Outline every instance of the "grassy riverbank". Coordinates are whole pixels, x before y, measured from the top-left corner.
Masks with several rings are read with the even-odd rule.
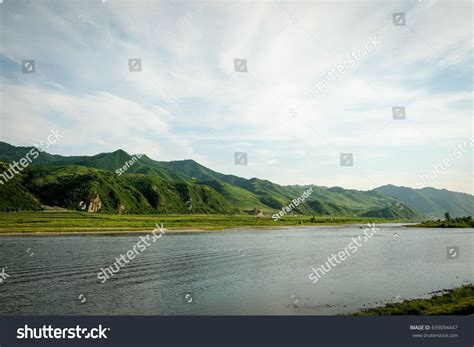
[[[382,307],[374,308],[362,311],[355,314],[356,315],[372,316],[383,315],[470,315],[474,314],[474,284],[469,284],[458,288],[452,289],[441,295],[436,295],[429,299],[420,299],[406,300],[400,303],[388,304]]]
[[[377,224],[388,220],[376,218],[340,217],[334,218],[302,216],[287,216],[276,222],[269,217],[257,219],[253,216],[247,215],[130,215],[102,214],[94,214],[82,212],[18,212],[16,213],[0,213],[0,234],[13,233],[29,233],[33,232],[44,233],[71,232],[116,232],[153,230],[157,224],[163,223],[165,228],[176,231],[185,230],[189,231],[218,230],[235,227],[253,227],[261,228],[293,226],[353,224],[358,223],[376,222]]]
[[[421,223],[414,225],[410,225],[410,227],[418,227],[441,228],[474,228],[474,220],[470,217],[462,217],[444,220],[433,220],[425,221]]]

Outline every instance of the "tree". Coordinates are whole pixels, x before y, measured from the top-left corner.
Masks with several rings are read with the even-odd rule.
[[[446,221],[450,221],[451,220],[451,216],[450,216],[449,212],[445,212],[444,216],[445,216]]]

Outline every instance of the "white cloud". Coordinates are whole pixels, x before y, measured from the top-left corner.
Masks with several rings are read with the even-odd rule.
[[[157,160],[192,158],[215,169],[237,174],[271,179],[281,183],[311,183],[368,189],[386,183],[405,182],[392,162],[410,162],[406,177],[424,170],[426,163],[416,157],[433,158],[472,134],[472,109],[453,106],[472,99],[472,91],[458,82],[451,74],[472,74],[471,5],[467,2],[409,2],[395,3],[365,2],[329,2],[279,3],[273,2],[169,3],[109,1],[91,4],[65,3],[46,6],[42,3],[3,4],[1,56],[3,140],[16,144],[32,143],[52,128],[62,128],[67,135],[57,149],[66,154],[90,154],[122,148],[131,152],[147,152]],[[320,95],[313,97],[310,92],[315,83],[375,35],[381,43]],[[473,192],[470,180],[472,158],[466,157],[457,173],[442,181],[446,188]],[[341,171],[337,157],[339,152],[353,152],[365,171]],[[233,152],[245,147],[253,161],[249,167],[233,167]],[[23,59],[36,59],[37,74],[22,75],[18,64]],[[391,106],[406,105],[406,121],[392,121]],[[392,26],[392,13],[407,11],[407,27]],[[249,73],[234,73],[233,58],[247,59]],[[142,58],[142,72],[128,72],[128,58]],[[458,87],[442,92],[432,92],[436,84],[454,84]],[[377,179],[367,180],[367,170],[378,174]]]

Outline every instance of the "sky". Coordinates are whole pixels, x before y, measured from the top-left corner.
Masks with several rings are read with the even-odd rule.
[[[216,171],[248,178],[256,177],[282,184],[313,184],[367,190],[386,184],[414,187],[429,186],[474,194],[472,101],[473,81],[472,3],[468,1],[343,1],[339,2],[223,1],[170,2],[101,0],[87,1],[36,1],[0,0],[0,141],[28,147],[46,139],[54,128],[64,136],[47,150],[51,153],[65,155],[90,155],[122,149],[131,154],[144,153],[156,160],[192,159]],[[235,152],[247,152],[247,165],[235,165]],[[141,59],[141,71],[129,71],[129,59]],[[352,166],[341,166],[341,153],[352,153]],[[247,71],[235,71],[234,59],[245,59]],[[405,119],[394,119],[392,107],[404,107]],[[24,71],[26,60],[34,62],[34,72]],[[452,155],[457,146],[465,146],[460,155]],[[438,165],[451,156],[448,164]]]

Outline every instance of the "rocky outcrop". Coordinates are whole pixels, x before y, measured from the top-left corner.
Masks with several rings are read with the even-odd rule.
[[[97,194],[95,198],[90,201],[88,207],[88,212],[95,213],[99,211],[102,207],[102,203],[98,194]]]
[[[126,207],[120,203],[119,204],[118,209],[118,213],[120,214],[124,214],[126,211]]]

